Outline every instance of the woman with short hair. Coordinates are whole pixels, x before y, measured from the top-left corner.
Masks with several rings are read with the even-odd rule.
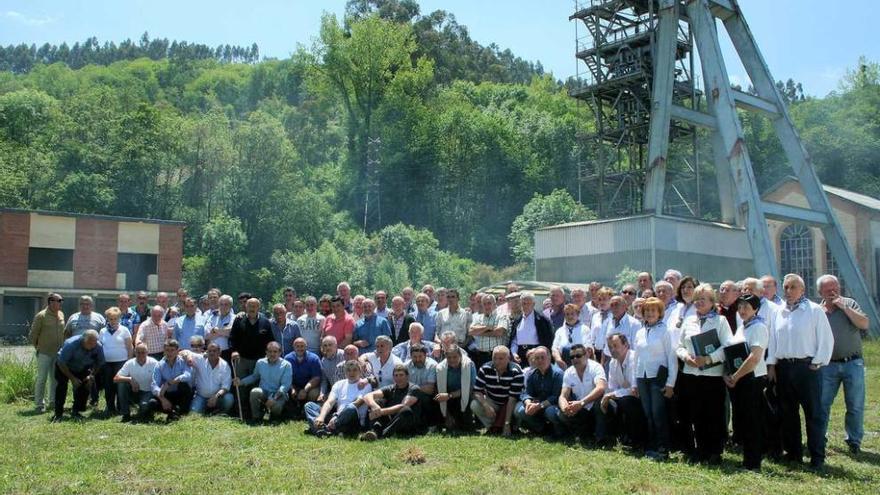
[[[105,312],[106,324],[99,332],[99,341],[102,345],[105,361],[102,372],[98,375],[100,379],[100,384],[104,389],[106,406],[105,414],[109,416],[117,414],[120,409],[117,404],[117,384],[112,380],[127,360],[133,357],[133,348],[131,330],[120,324],[121,310],[116,306],[108,308]]]

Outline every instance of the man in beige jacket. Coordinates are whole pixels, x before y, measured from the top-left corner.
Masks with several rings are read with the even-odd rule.
[[[46,381],[49,380],[49,403],[54,405],[55,393],[55,385],[54,371],[57,354],[64,341],[64,330],[65,320],[61,308],[63,297],[56,293],[52,293],[48,295],[47,307],[36,314],[29,333],[29,340],[35,349],[38,369],[36,379],[34,401],[36,410],[40,413],[45,412],[45,395]]]

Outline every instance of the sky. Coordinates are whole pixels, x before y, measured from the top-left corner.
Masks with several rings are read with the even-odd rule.
[[[247,2],[223,0],[0,0],[0,44],[73,42],[96,36],[100,42],[139,38],[144,31],[155,37],[183,40],[215,46],[219,44],[259,45],[262,56],[286,58],[301,44],[310,45],[318,32],[322,12],[342,14],[346,0],[253,0]],[[873,61],[880,61],[880,44],[871,34],[877,25],[871,14],[877,8],[877,0],[851,0],[844,10],[825,0],[738,0],[775,79],[793,79],[803,83],[806,94],[821,97],[836,89],[847,68],[855,67],[861,54]],[[493,42],[527,60],[538,61],[559,80],[577,73],[574,55],[575,23],[567,18],[573,11],[574,0],[421,0],[422,14],[442,9],[454,14],[460,24],[467,26],[472,38],[485,45]],[[740,64],[731,62],[728,67],[732,82],[746,86],[748,81]],[[727,45],[724,51],[727,60],[735,54]]]

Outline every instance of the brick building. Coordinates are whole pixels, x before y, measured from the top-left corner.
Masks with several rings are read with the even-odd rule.
[[[87,293],[96,299],[96,309],[101,311],[113,303],[121,291],[173,291],[181,285],[184,222],[0,208],[0,338],[26,334],[25,325],[44,304],[48,291],[60,292],[65,298],[64,307],[65,316],[77,312],[77,297]]]

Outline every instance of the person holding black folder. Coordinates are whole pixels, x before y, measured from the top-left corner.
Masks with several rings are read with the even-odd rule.
[[[726,435],[725,402],[725,388],[723,377],[724,346],[729,344],[732,334],[727,320],[716,312],[717,296],[710,284],[701,284],[694,291],[693,303],[696,309],[696,318],[688,318],[683,323],[676,353],[685,364],[678,381],[683,403],[687,409],[685,429],[688,438],[683,439],[685,452],[690,462],[707,462],[711,464],[720,464]]]
[[[668,401],[673,395],[676,378],[678,374],[678,363],[667,328],[663,320],[665,305],[660,299],[652,297],[646,300],[642,307],[644,326],[637,331],[633,347],[636,358],[637,393],[647,420],[648,430],[648,438],[646,456],[659,461],[667,459],[670,443],[670,432],[668,418]]]
[[[743,469],[761,471],[764,431],[766,425],[762,413],[763,391],[766,385],[767,366],[763,356],[769,340],[769,332],[764,319],[757,314],[761,306],[761,300],[757,295],[746,294],[737,299],[737,312],[743,322],[729,346],[725,348],[727,369],[724,380],[731,392],[733,415],[733,422],[742,433],[740,438],[743,448]],[[736,346],[745,346],[748,350],[746,358],[736,357]]]

